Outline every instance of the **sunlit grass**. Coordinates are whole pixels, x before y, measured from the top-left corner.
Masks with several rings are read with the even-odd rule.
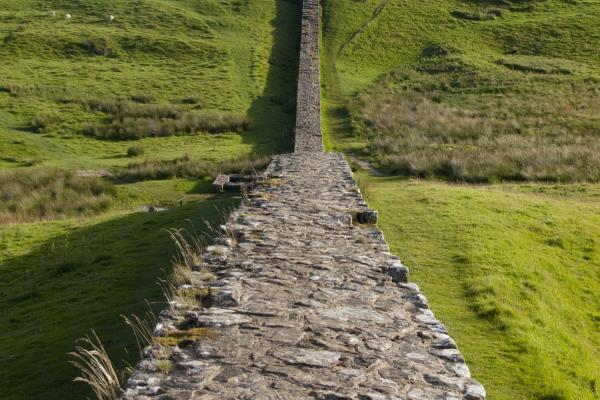
[[[392,249],[411,269],[411,279],[419,284],[429,299],[433,309],[457,340],[476,378],[484,384],[490,399],[597,399],[600,382],[600,341],[599,328],[600,304],[595,293],[600,291],[600,247],[597,239],[600,235],[600,188],[596,185],[520,185],[466,186],[420,181],[406,181],[389,178],[370,178],[369,205],[380,211],[380,224]]]

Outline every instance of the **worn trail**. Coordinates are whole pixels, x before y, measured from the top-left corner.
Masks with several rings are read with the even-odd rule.
[[[485,399],[483,387],[471,378],[463,358],[442,324],[437,321],[416,285],[406,283],[408,271],[390,251],[381,232],[375,225],[376,213],[367,207],[353,179],[350,167],[341,155],[322,152],[318,102],[319,95],[318,70],[318,0],[304,0],[302,51],[315,57],[301,57],[300,73],[308,74],[299,83],[299,122],[296,134],[296,153],[276,156],[268,168],[262,181],[224,227],[228,235],[203,254],[204,263],[218,278],[210,283],[210,307],[176,304],[163,312],[155,333],[163,344],[149,347],[128,383],[126,399],[405,399]],[[204,284],[201,271],[194,273],[192,287],[182,287],[184,291]],[[172,368],[168,371],[161,367],[166,359]]]

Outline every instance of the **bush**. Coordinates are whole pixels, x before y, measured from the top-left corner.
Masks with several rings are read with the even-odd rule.
[[[87,216],[99,213],[108,209],[112,203],[114,189],[111,184],[98,178],[89,178],[79,177],[71,172],[57,169],[36,167],[11,171],[0,171],[0,223],[19,222],[27,222],[39,220],[63,218],[77,216]]]
[[[127,157],[136,157],[140,156],[144,154],[144,148],[141,146],[136,145],[134,146],[130,146],[127,150]]]
[[[153,95],[149,93],[136,93],[132,95],[131,94],[131,99],[135,102],[144,104],[151,103],[155,101],[155,99]]]
[[[172,160],[145,161],[138,163],[133,163],[115,174],[117,181],[128,182],[147,180],[156,180],[176,178],[191,178],[200,179],[206,177],[215,177],[220,173],[247,173],[265,168],[270,161],[270,157],[251,155],[218,163],[192,160],[187,155],[180,158]]]
[[[33,130],[38,132],[45,130],[55,124],[60,120],[56,115],[52,114],[38,114],[33,117],[31,122],[31,126]]]
[[[199,97],[193,96],[188,96],[190,97],[186,97],[179,100],[180,103],[185,104],[196,105],[197,107],[195,108],[199,108],[202,107],[201,102]]]
[[[101,37],[99,38],[89,38],[83,43],[83,47],[91,53],[97,55],[109,57],[115,57],[119,55],[120,49],[118,45],[114,42],[107,38]]]

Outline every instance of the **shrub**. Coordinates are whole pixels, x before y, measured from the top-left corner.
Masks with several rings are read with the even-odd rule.
[[[38,220],[54,219],[77,216],[87,216],[99,213],[108,209],[112,203],[114,192],[113,185],[98,178],[80,177],[71,172],[50,168],[35,167],[13,171],[0,171],[0,223],[19,222],[26,222]]]
[[[51,114],[43,113],[45,114],[38,114],[33,117],[31,122],[31,126],[33,130],[38,132],[45,130],[58,122],[59,120],[58,116]]]
[[[107,38],[102,37],[98,38],[89,38],[83,43],[83,47],[93,54],[98,55],[109,57],[116,57],[120,50],[119,46],[114,42]]]
[[[155,99],[153,95],[149,93],[136,93],[132,95],[131,96],[131,100],[138,103],[142,103],[144,104],[151,103],[155,101]]]
[[[127,150],[127,157],[136,157],[140,156],[144,154],[144,149],[143,147],[138,145],[133,145],[135,146],[130,146]]]
[[[183,104],[188,104],[195,105],[198,107],[197,108],[202,106],[200,98],[195,96],[188,96],[190,97],[186,97],[179,100],[179,102]]]

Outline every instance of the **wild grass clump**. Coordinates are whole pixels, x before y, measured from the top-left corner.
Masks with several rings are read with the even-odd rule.
[[[116,98],[88,98],[80,101],[85,107],[92,111],[99,111],[108,114],[113,118],[117,120],[121,120],[126,118],[167,119],[176,119],[180,117],[184,110],[179,106],[170,104],[141,104],[137,102],[128,101]]]
[[[198,161],[191,159],[188,155],[172,160],[149,160],[137,163],[130,164],[125,168],[118,171],[115,175],[116,181],[127,182],[150,180],[158,180],[176,178],[194,178],[215,177],[220,173],[248,173],[265,168],[270,161],[270,156],[262,156],[250,155],[217,163],[204,161]]]
[[[117,372],[112,363],[106,351],[95,332],[92,329],[92,334],[82,339],[83,346],[77,346],[74,352],[69,353],[75,360],[70,362],[80,371],[81,376],[74,379],[75,382],[80,382],[88,384],[93,391],[97,400],[117,400],[122,393],[122,391]]]
[[[0,85],[0,92],[5,92],[14,97],[38,96],[47,99],[53,99],[62,102],[72,102],[81,97],[81,94],[74,88],[64,85],[49,85],[37,84],[33,85],[11,82]]]
[[[132,101],[139,103],[146,104],[151,103],[155,101],[155,98],[153,94],[145,92],[138,92],[136,93],[135,93],[130,96]]]
[[[136,97],[138,102],[134,102],[117,99],[87,99],[81,100],[85,107],[92,111],[98,111],[108,114],[107,118],[101,123],[89,124],[83,128],[85,134],[101,139],[110,140],[132,140],[147,137],[160,137],[178,135],[190,135],[200,133],[216,133],[231,132],[240,133],[249,129],[251,125],[249,118],[245,116],[233,114],[201,114],[187,110],[180,105],[166,104],[146,104],[150,99],[143,96]]]
[[[86,39],[83,43],[83,47],[92,54],[101,56],[110,57],[117,57],[122,51],[122,50],[117,43],[110,39],[105,37],[95,37]]]
[[[31,127],[34,131],[39,132],[43,131],[51,127],[60,122],[60,118],[55,114],[45,113],[41,113],[43,114],[38,114],[33,117],[31,123]]]
[[[503,12],[501,9],[489,9],[487,10],[474,11],[464,10],[456,10],[450,13],[452,16],[458,19],[477,21],[493,20],[497,18],[502,16]]]
[[[360,192],[362,195],[364,200],[368,202],[371,195],[372,188],[371,186],[371,182],[368,177],[363,176],[359,175],[355,175],[355,180]]]
[[[507,57],[497,60],[496,64],[500,65],[513,70],[522,72],[542,74],[572,74],[577,68],[575,63],[570,63],[564,60],[556,60],[539,57],[527,57],[523,56],[517,57]]]
[[[179,100],[179,103],[183,104],[187,104],[197,106],[194,108],[201,108],[202,106],[202,104],[200,98],[196,96],[187,96],[189,97],[185,97]]]
[[[523,181],[527,180],[556,182],[579,181],[600,182],[600,143],[597,139],[600,123],[596,117],[600,111],[600,106],[595,100],[595,91],[589,89],[589,83],[579,85],[565,84],[551,77],[512,80],[490,77],[476,73],[450,73],[433,76],[412,71],[407,71],[392,75],[356,97],[350,105],[355,133],[363,137],[368,143],[365,152],[378,166],[389,173],[415,177],[434,177],[467,182]],[[541,85],[540,79],[552,80],[554,87],[545,82]]]
[[[143,147],[138,145],[133,145],[135,146],[130,146],[127,150],[127,154],[126,152],[127,157],[136,157],[140,156],[144,154],[144,149]]]
[[[23,222],[81,216],[87,216],[97,214],[106,210],[111,206],[114,193],[114,189],[111,184],[98,178],[78,177],[74,173],[57,169],[37,167],[12,171],[0,171],[0,223]]]
[[[202,114],[185,113],[176,119],[162,119],[147,117],[130,117],[116,118],[107,123],[91,124],[84,128],[85,134],[104,140],[133,140],[148,137],[161,137],[179,135],[192,135],[200,133],[223,133],[228,132],[241,133],[249,129],[250,121],[247,117],[238,115]]]

